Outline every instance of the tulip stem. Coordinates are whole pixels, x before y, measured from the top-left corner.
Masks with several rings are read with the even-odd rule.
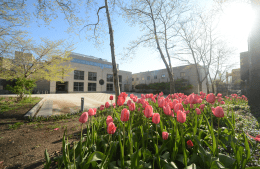
[[[158,141],[157,132],[158,134],[157,129],[157,123],[156,126],[156,132],[157,144],[158,146]]]
[[[123,139],[123,159],[124,157],[124,152],[125,138],[125,123],[123,123],[123,136],[124,134]],[[123,169],[125,168],[124,163],[124,159],[123,162]]]
[[[217,158],[218,156],[218,152],[219,138],[220,133],[219,124],[220,118],[218,118],[218,131],[217,144]]]

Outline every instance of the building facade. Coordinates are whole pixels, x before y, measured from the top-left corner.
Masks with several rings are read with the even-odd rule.
[[[142,72],[134,74],[132,74],[132,88],[134,89],[136,85],[141,84],[159,83],[164,82],[170,82],[170,79],[168,73],[166,69],[159,69],[161,70],[156,70],[152,71]],[[173,67],[173,76],[175,80],[178,79],[183,79],[181,78],[188,80],[189,84],[193,85],[193,88],[189,90],[189,93],[199,93],[200,91],[199,92],[198,76],[196,70],[195,65],[187,65],[185,66]],[[199,69],[199,77],[201,81],[205,76],[205,72],[203,68],[201,66]],[[206,79],[206,77],[202,83],[202,91],[206,93],[207,92]]]

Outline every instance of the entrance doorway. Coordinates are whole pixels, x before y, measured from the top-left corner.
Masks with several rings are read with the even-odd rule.
[[[56,93],[68,93],[68,82],[67,81],[63,83],[62,83],[59,81],[57,81],[56,84]]]

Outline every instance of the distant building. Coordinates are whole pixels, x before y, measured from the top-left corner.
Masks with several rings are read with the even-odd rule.
[[[71,67],[75,69],[74,71],[69,73],[70,76],[64,77],[64,83],[57,81],[53,81],[41,80],[36,82],[37,86],[34,90],[34,93],[63,93],[98,92],[111,92],[115,91],[113,81],[112,63],[100,58],[93,57],[75,53],[72,53],[68,56],[74,58],[70,61]],[[132,73],[127,71],[118,70],[119,81],[120,91],[131,91],[131,85]],[[2,79],[0,82],[0,92],[4,87],[3,85],[7,83]],[[61,64],[65,66],[70,63]]]
[[[165,69],[161,69],[159,70],[149,71],[132,74],[132,88],[134,89],[136,85],[141,84],[159,83],[162,82],[170,82],[170,81],[167,70]],[[195,65],[193,64],[194,65],[190,65],[175,67],[171,68],[173,69],[174,79],[180,79],[182,78],[188,80],[189,84],[193,85],[193,89],[191,89],[187,92],[192,93],[199,93],[198,78],[196,71]],[[200,79],[202,80],[205,76],[205,72],[203,68],[201,67],[200,66],[199,71]],[[202,88],[203,92],[207,93],[206,79],[205,77],[205,79],[202,83]]]

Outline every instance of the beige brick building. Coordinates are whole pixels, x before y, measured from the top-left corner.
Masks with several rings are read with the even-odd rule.
[[[132,74],[132,88],[139,84],[146,84],[155,83],[166,82],[170,82],[170,81],[167,70],[165,69],[159,69],[161,70],[156,70],[152,71],[142,72],[134,74]],[[197,74],[195,67],[195,65],[187,65],[185,66],[173,67],[174,79],[180,79],[182,78],[188,80],[189,84],[193,85],[193,89],[189,90],[189,93],[199,93],[199,89],[197,77],[198,77]],[[202,67],[199,69],[200,79],[203,79],[205,76],[205,72]],[[205,79],[202,84],[202,88],[203,92],[207,93],[206,80],[207,79]]]

